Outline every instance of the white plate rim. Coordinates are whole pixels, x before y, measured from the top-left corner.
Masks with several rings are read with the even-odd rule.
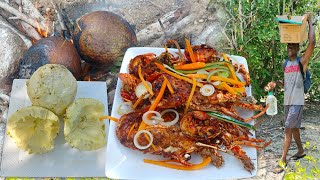
[[[125,147],[118,142],[115,136],[115,128],[116,124],[112,121],[110,124],[106,157],[106,161],[105,172],[107,177],[115,179],[149,179],[153,176],[148,175],[145,171],[152,170],[162,169],[160,173],[152,173],[156,176],[151,179],[156,179],[157,175],[160,175],[159,179],[192,179],[196,178],[205,179],[222,179],[225,177],[207,174],[204,176],[196,176],[204,170],[192,171],[183,171],[175,170],[164,168],[167,170],[163,171],[162,167],[146,164],[142,165],[141,162],[137,162],[136,160],[140,160],[142,159],[133,158],[137,164],[136,166],[143,166],[144,169],[146,165],[147,166],[153,166],[153,168],[149,168],[146,170],[138,170],[142,168],[136,168],[132,165],[127,163],[134,163],[125,161],[133,161],[130,156],[135,155],[139,156],[139,153],[142,154],[141,152],[135,151]],[[137,55],[148,53],[154,53],[159,55],[159,52],[163,52],[166,50],[164,48],[144,47],[134,47],[128,49],[125,54],[123,60],[122,65],[120,69],[120,73],[127,73],[128,71],[127,67],[130,59]],[[257,163],[257,151],[253,148],[248,148],[246,147],[243,149],[252,151],[254,153],[249,157],[253,158],[252,162],[253,162],[255,166],[255,170],[252,171],[251,174],[243,168],[241,163],[240,165],[243,170],[244,174],[237,176],[228,176],[225,178],[241,178],[252,177],[256,175]],[[113,104],[111,116],[118,118],[121,116],[117,112],[118,107],[122,101],[120,94],[120,89],[122,84],[120,79],[118,78],[116,90]],[[245,58],[240,56],[233,56],[241,61],[245,61],[245,67],[248,71],[248,66]],[[246,90],[248,95],[251,95],[251,86],[246,88]],[[144,158],[158,158],[155,156],[146,154]],[[169,48],[169,52],[173,53],[177,52],[177,49]],[[130,154],[124,155],[119,151],[123,151]],[[137,171],[142,171],[140,175],[137,175]],[[209,169],[217,168],[210,164],[209,166],[213,166]],[[119,168],[128,168],[120,171]],[[161,172],[168,172],[164,174]],[[230,169],[228,173],[230,174]]]

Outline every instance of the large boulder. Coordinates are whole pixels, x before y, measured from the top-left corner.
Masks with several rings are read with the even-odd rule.
[[[23,54],[27,49],[27,47],[22,39],[13,31],[9,28],[5,26],[0,24],[0,78],[0,91],[6,92],[10,91],[12,83],[12,81],[17,73],[19,67],[19,63],[21,58]]]

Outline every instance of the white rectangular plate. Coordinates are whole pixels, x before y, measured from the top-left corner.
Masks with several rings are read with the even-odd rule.
[[[60,130],[59,134],[55,140],[55,148],[51,151],[47,153],[39,155],[35,154],[30,155],[23,151],[18,149],[13,139],[6,135],[5,135],[1,166],[0,176],[13,177],[11,176],[18,177],[105,177],[105,155],[106,149],[105,147],[95,151],[80,151],[76,149],[72,149],[64,140],[62,119],[60,119]],[[106,83],[104,82],[78,82],[78,86],[76,98],[90,98],[97,99],[105,105],[105,113],[108,114],[107,92]],[[19,109],[31,105],[31,103],[26,90],[26,80],[22,79],[16,79],[13,83],[8,114],[9,117],[13,113]],[[106,122],[106,132],[108,129],[109,123]]]
[[[105,172],[107,177],[118,179],[182,179],[186,180],[188,179],[192,180],[197,179],[219,179],[242,178],[256,176],[256,169],[251,173],[245,170],[242,164],[234,157],[230,155],[222,153],[225,162],[223,166],[219,168],[217,168],[211,164],[201,170],[191,171],[186,171],[171,169],[154,165],[144,163],[142,159],[161,159],[161,157],[156,155],[144,154],[141,152],[130,149],[122,145],[118,140],[115,134],[116,123],[112,122],[110,124],[109,135],[107,145],[106,167]],[[129,61],[134,57],[146,53],[154,53],[158,55],[166,50],[163,48],[129,48],[126,53],[123,60],[120,72],[127,73]],[[123,102],[120,93],[122,82],[118,79],[117,87],[112,110],[112,116],[120,119],[120,115],[117,112],[119,105]],[[257,151],[253,148],[243,147],[247,154],[253,161],[255,168],[257,168]],[[242,117],[249,117],[254,114],[250,111],[246,111],[242,110],[239,112]],[[247,63],[244,57],[235,56],[240,63],[244,64],[247,69],[248,69]],[[247,87],[247,95],[251,96],[251,87]],[[169,49],[169,51],[175,55],[176,49]],[[194,162],[199,162],[200,160],[193,156]]]

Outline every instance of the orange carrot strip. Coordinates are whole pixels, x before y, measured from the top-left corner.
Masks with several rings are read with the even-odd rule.
[[[167,79],[167,86],[171,94],[174,94],[174,91],[171,85],[166,77],[167,76],[163,76],[166,81]]]
[[[237,81],[238,81],[237,77],[235,73],[235,71],[232,65],[228,63],[226,63],[231,73],[232,78]]]
[[[247,83],[238,81],[228,78],[226,78],[218,76],[212,76],[211,75],[210,80],[215,81],[220,81],[227,82],[232,84],[241,85],[239,86],[243,86]],[[191,78],[206,79],[207,79],[207,75],[205,74],[187,74],[187,77]]]
[[[159,93],[151,106],[150,105],[149,111],[151,111],[155,110],[163,95],[166,87],[167,85],[167,80],[163,80],[165,81],[163,82],[161,87]],[[146,125],[143,121],[141,121],[138,131],[145,129]]]
[[[242,93],[246,91],[245,87],[230,87],[236,92]],[[215,88],[223,90],[227,90],[225,88],[220,85],[216,86],[215,87]]]
[[[227,83],[223,82],[221,82],[222,87],[224,87],[228,92],[232,94],[236,94],[236,93]]]
[[[192,63],[180,65],[174,65],[174,69],[181,70],[193,70],[202,68],[206,66],[207,65],[203,62],[194,62],[196,63]]]
[[[143,84],[150,94],[152,97],[154,94],[152,90],[148,85],[144,79],[142,73],[141,67],[139,64],[138,69],[138,73],[139,77]]]
[[[144,159],[144,162],[147,163],[152,164],[169,168],[180,170],[198,170],[203,168],[207,166],[211,161],[211,157],[209,156],[205,158],[204,158],[202,162],[198,164],[194,164],[189,166],[173,164],[169,163],[166,161],[158,161],[154,160]]]
[[[241,92],[239,93],[245,92],[245,88],[244,87],[240,87],[238,88],[232,87],[233,90],[237,92]]]
[[[164,82],[163,82],[158,95],[152,105],[150,106],[149,111],[151,111],[155,110],[158,104],[162,98],[166,87],[168,82],[165,78]],[[138,131],[145,129],[147,125],[142,121],[141,121]],[[150,143],[150,139],[149,136],[145,135],[145,136]],[[156,148],[152,143],[151,146],[152,146],[155,151],[156,149]]]
[[[108,119],[113,121],[117,123],[119,119],[116,118],[111,116],[103,116],[99,118],[101,120]]]
[[[143,93],[145,94],[141,95],[133,105],[132,108],[135,109],[143,99],[145,97],[147,93]]]
[[[158,104],[162,98],[166,87],[168,82],[166,79],[165,79],[161,87],[158,95],[152,105],[150,106],[149,111],[154,111],[156,108]]]
[[[225,61],[230,62],[230,60],[226,55],[225,53],[222,53],[222,55]]]
[[[192,48],[190,43],[188,39],[185,39],[186,45],[186,47],[188,51],[192,62],[195,63],[196,61]]]
[[[194,78],[192,79],[193,83],[192,87],[191,92],[187,101],[186,107],[184,113],[185,115],[187,112],[191,101],[196,88],[196,79]]]
[[[162,71],[178,79],[183,80],[191,84],[192,84],[192,80],[186,77],[181,76],[173,72],[169,71],[162,65],[158,63],[155,63],[156,66]],[[200,83],[197,83],[198,88],[199,87],[201,87],[204,85]]]
[[[128,140],[136,124],[133,124],[130,129],[127,136],[127,140]]]

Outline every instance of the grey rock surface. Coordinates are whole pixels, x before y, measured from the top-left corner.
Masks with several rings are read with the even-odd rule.
[[[22,34],[15,28],[9,23],[1,16],[0,17],[0,25],[1,25],[5,26],[9,28],[22,38],[28,48],[29,47],[32,45],[32,42]]]
[[[0,82],[1,86],[0,88],[0,92],[7,93],[10,91],[11,87],[12,81],[18,69],[20,60],[24,52],[26,51],[27,47],[22,39],[13,31],[9,28],[5,26],[0,24],[0,78]]]

